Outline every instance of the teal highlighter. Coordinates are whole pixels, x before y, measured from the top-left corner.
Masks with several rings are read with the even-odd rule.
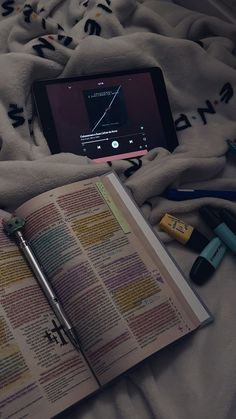
[[[213,207],[209,205],[204,205],[206,206],[201,207],[199,211],[202,217],[209,227],[213,229],[214,232],[231,251],[236,254],[236,236],[224,221],[221,216],[219,212]]]
[[[234,233],[235,235],[236,233],[236,215],[232,212],[229,210],[225,208],[222,208],[220,211],[220,215],[222,219]]]
[[[214,237],[202,251],[195,261],[192,267],[189,275],[193,282],[199,285],[204,284],[213,274],[218,267],[226,252],[226,247],[218,237]]]

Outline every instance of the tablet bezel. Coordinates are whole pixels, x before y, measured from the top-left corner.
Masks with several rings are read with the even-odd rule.
[[[149,67],[147,68],[135,69],[113,72],[109,72],[97,74],[92,74],[84,76],[76,76],[63,78],[39,80],[34,82],[32,88],[34,101],[42,129],[51,153],[54,154],[67,151],[61,149],[58,141],[56,129],[53,116],[47,94],[47,85],[52,84],[56,84],[69,83],[74,81],[93,80],[101,78],[105,78],[143,73],[149,73],[151,77],[162,124],[166,139],[167,144],[166,148],[171,152],[175,149],[178,144],[177,136],[169,102],[165,83],[162,71],[159,67]],[[159,146],[157,142],[156,147]]]

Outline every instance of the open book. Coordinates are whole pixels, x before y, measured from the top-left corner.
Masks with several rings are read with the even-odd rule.
[[[0,417],[9,418],[45,418],[52,417],[95,391],[146,358],[172,342],[191,332],[211,319],[210,314],[193,291],[114,173],[109,174],[57,188],[31,199],[16,210],[15,214],[26,220],[23,232],[64,308],[79,337],[82,352],[77,351],[69,341],[43,293],[15,242],[0,231]]]

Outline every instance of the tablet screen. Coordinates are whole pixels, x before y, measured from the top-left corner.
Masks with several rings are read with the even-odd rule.
[[[158,146],[168,148],[168,137],[165,131],[157,98],[158,92],[154,91],[153,79],[149,71],[136,73],[132,73],[90,78],[61,79],[58,83],[48,81],[45,85],[47,98],[54,129],[59,150],[87,156],[95,161],[99,162],[143,156],[150,150]]]

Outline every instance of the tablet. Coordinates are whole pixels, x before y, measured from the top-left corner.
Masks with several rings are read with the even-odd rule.
[[[161,70],[156,67],[150,68],[93,75],[88,76],[36,81],[33,85],[33,91],[36,107],[45,137],[52,153],[68,152],[89,157],[96,162],[100,162],[131,158],[142,156],[155,147],[163,147],[172,151],[178,144],[163,76]]]

